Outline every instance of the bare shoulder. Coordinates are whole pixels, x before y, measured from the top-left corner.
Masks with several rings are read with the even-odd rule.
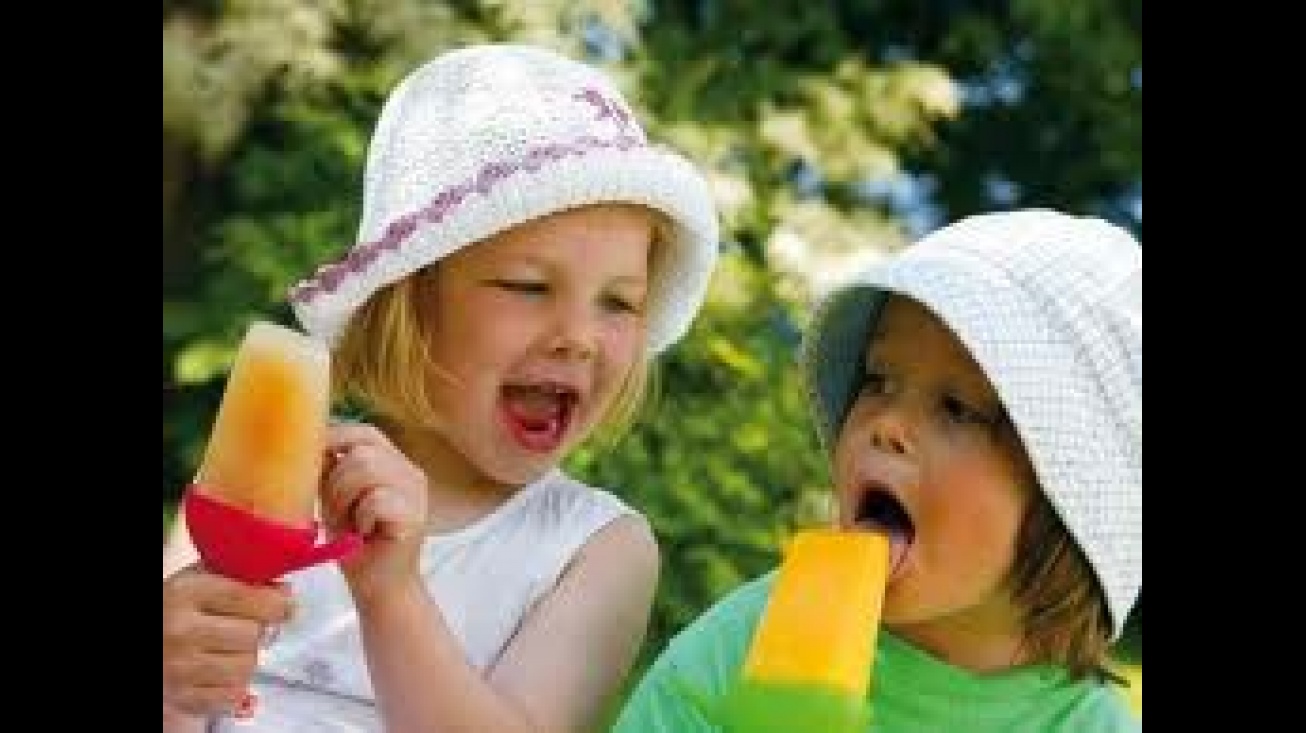
[[[582,546],[580,555],[597,554],[601,552],[620,552],[635,555],[647,555],[656,559],[658,548],[655,536],[647,520],[641,515],[631,513],[615,518],[600,529]]]
[[[651,578],[656,579],[660,562],[657,540],[647,520],[639,514],[627,514],[615,519],[599,530],[581,547],[568,570],[569,575],[578,572],[603,572],[610,567],[631,576],[630,580],[644,582]]]

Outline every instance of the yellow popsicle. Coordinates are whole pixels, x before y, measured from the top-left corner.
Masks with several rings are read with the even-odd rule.
[[[236,355],[196,481],[204,492],[220,500],[269,519],[296,526],[312,524],[322,461],[330,397],[330,354],[322,343],[293,330],[268,322],[255,322],[249,327]]]
[[[864,700],[869,688],[883,596],[890,565],[890,540],[879,532],[825,530],[800,531],[791,539],[745,661],[743,680],[771,684],[799,684],[825,688],[854,700]]]

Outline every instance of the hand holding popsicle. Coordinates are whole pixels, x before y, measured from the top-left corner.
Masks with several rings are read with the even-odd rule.
[[[249,327],[237,353],[197,477],[183,499],[184,522],[206,570],[252,585],[266,585],[288,572],[323,562],[340,559],[359,550],[360,537],[348,532],[320,545],[315,512],[325,450],[325,435],[330,398],[330,356],[322,344],[289,328],[258,321]],[[237,660],[226,664],[221,686],[237,685],[242,661],[247,661],[246,681],[256,658],[261,615],[235,607],[236,618],[228,625],[229,651],[237,652]],[[238,716],[251,713],[254,697],[246,695],[238,707]],[[237,586],[226,596],[251,598],[255,589]],[[166,601],[170,587],[165,584],[165,625],[168,619]],[[194,660],[181,649],[174,657]],[[181,579],[174,580],[170,589],[176,593]],[[251,626],[259,630],[252,640],[248,638]],[[165,636],[165,661],[169,652]]]
[[[322,472],[329,398],[329,354],[320,343],[286,327],[260,322],[249,327],[233,365],[197,479],[183,500],[186,519],[194,543],[206,565],[222,574],[252,583],[266,583],[288,572],[317,563],[337,559],[357,550],[361,543],[356,536],[346,534],[326,544],[316,544],[319,530],[314,518],[318,485]]]
[[[279,586],[256,586],[225,578],[196,566],[177,572],[166,581],[163,588],[163,688],[165,705],[180,713],[200,716],[237,712],[256,664],[260,638],[265,629],[288,620],[293,609],[289,589]]]
[[[352,531],[366,538],[365,546],[340,566],[356,602],[362,609],[371,600],[407,583],[420,583],[418,560],[422,542],[426,535],[429,502],[427,476],[376,427],[360,423],[331,424],[326,433],[328,462],[322,485],[323,516],[328,526],[338,531]]]

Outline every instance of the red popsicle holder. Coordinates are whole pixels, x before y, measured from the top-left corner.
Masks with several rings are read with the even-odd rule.
[[[287,573],[325,562],[346,559],[364,545],[362,539],[357,533],[347,532],[319,544],[320,526],[316,521],[301,527],[270,520],[221,501],[209,495],[198,484],[191,484],[183,500],[183,511],[192,540],[206,566],[222,575],[249,583],[267,584]]]

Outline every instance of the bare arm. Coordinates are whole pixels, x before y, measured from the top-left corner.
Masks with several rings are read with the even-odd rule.
[[[657,545],[646,523],[638,517],[621,517],[599,532],[580,551],[554,591],[536,607],[485,681],[468,663],[432,600],[420,588],[382,598],[359,613],[374,687],[389,733],[468,731],[568,733],[593,729],[605,704],[623,682],[644,638],[658,574]]]
[[[659,557],[656,541],[643,518],[628,516],[614,521],[587,543],[559,583],[555,592],[545,599],[527,621],[492,672],[492,683],[518,702],[542,731],[577,731],[593,729],[610,698],[619,690],[644,640],[658,579]]]

